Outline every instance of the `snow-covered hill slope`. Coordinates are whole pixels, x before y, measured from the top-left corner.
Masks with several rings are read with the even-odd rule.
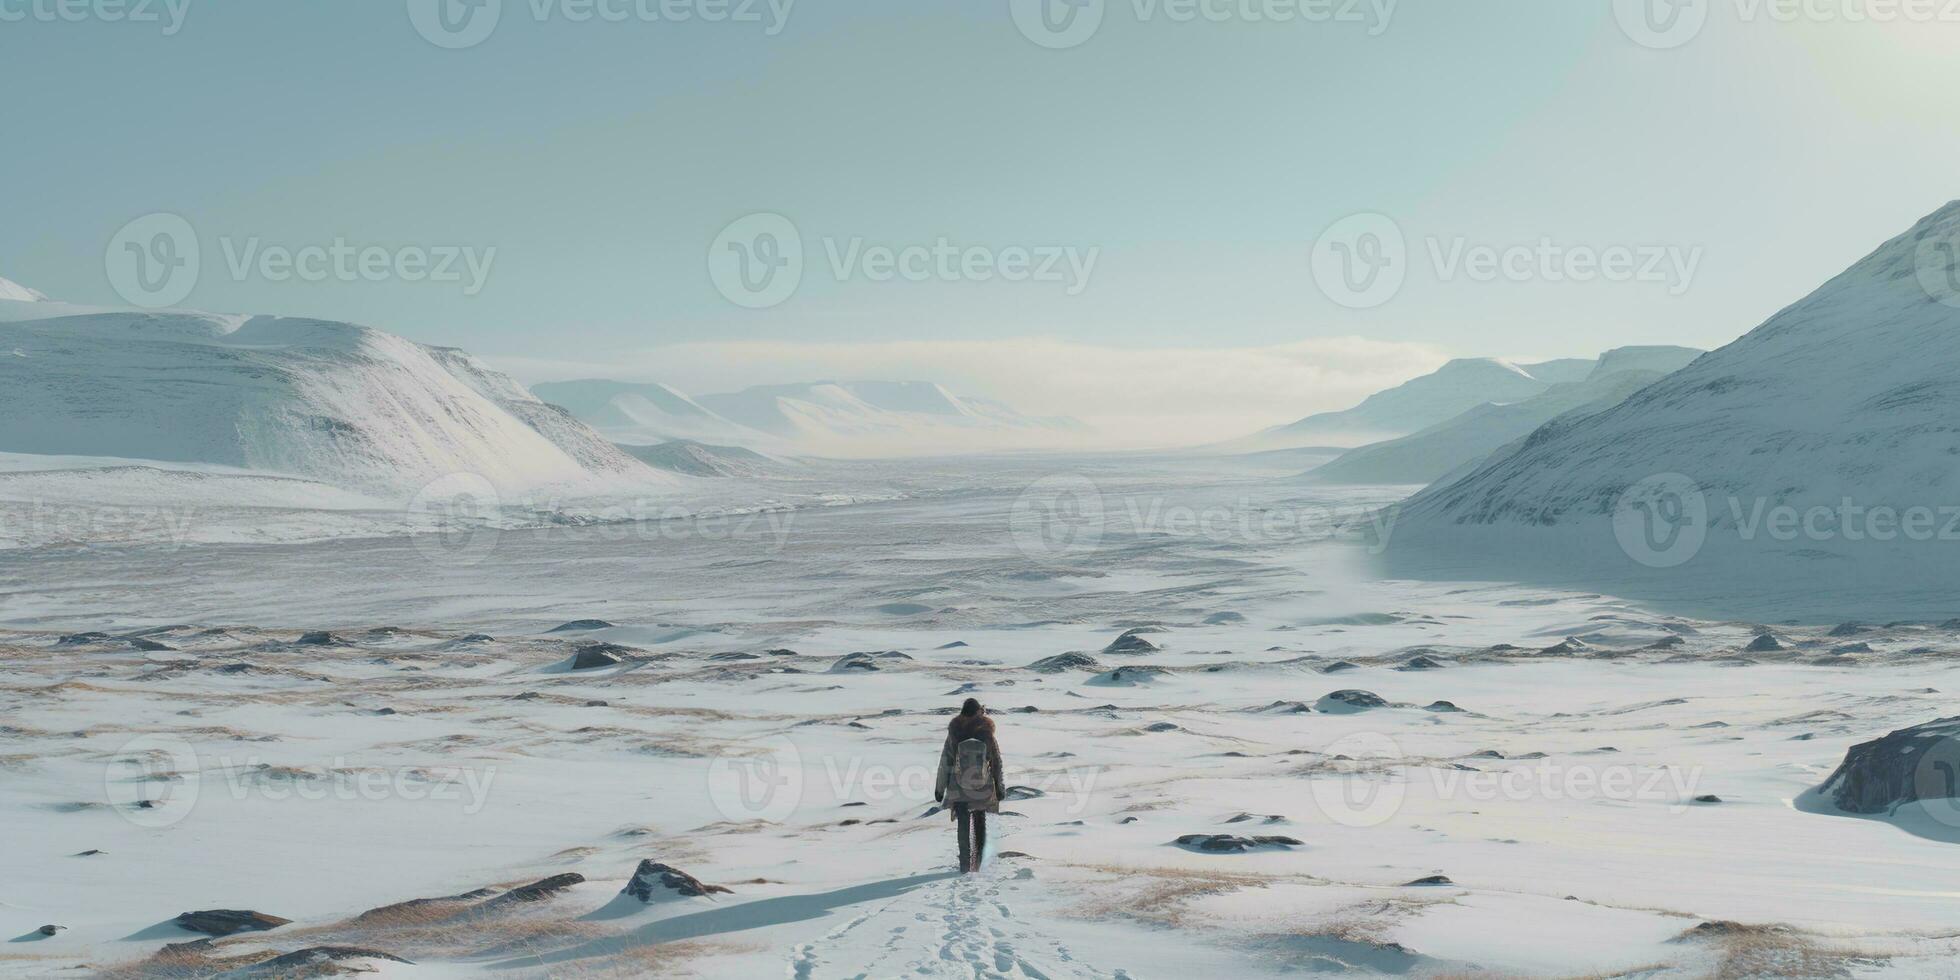
[[[789,468],[790,464],[761,453],[741,447],[711,445],[687,440],[675,440],[653,445],[620,444],[619,448],[640,461],[654,468],[690,476],[715,478],[732,477],[760,477],[778,474]]]
[[[1468,358],[1449,361],[1438,370],[1371,396],[1353,408],[1310,416],[1293,423],[1268,429],[1245,441],[1247,449],[1272,449],[1315,445],[1332,446],[1355,446],[1410,434],[1448,420],[1487,402],[1507,403],[1531,398],[1558,381],[1576,380],[1592,369],[1590,362],[1563,360],[1534,365],[1521,365],[1494,358]]]
[[[1018,448],[1045,448],[1066,443],[1081,427],[1074,420],[1027,417],[996,401],[957,395],[931,382],[859,381],[758,386],[731,393],[691,397],[665,385],[591,380],[537,385],[534,390],[544,399],[563,406],[604,434],[624,444],[680,440],[756,449],[769,453],[869,456],[955,453]]]
[[[372,328],[324,320],[114,311],[26,320],[15,303],[0,326],[0,447],[0,451],[212,464],[297,476],[360,489],[412,488],[453,472],[474,473],[503,491],[603,480],[662,478],[570,416],[537,400],[517,384],[457,350],[427,347]]]
[[[46,296],[34,290],[7,279],[0,277],[0,300],[19,302],[46,302]]]
[[[608,438],[617,442],[652,443],[679,440],[726,444],[754,445],[770,441],[767,435],[719,416],[683,392],[661,383],[635,383],[598,379],[533,384],[531,391],[546,402],[563,407]]]
[[[1685,347],[1656,346],[1619,348],[1606,353],[1597,361],[1583,361],[1592,368],[1585,380],[1554,384],[1535,396],[1510,404],[1484,403],[1450,420],[1410,435],[1353,449],[1307,474],[1313,482],[1350,485],[1427,484],[1482,458],[1555,418],[1572,411],[1595,411],[1608,407],[1693,360],[1703,352]]]
[[[1895,618],[1960,611],[1946,584],[1960,557],[1952,519],[1960,502],[1960,309],[1937,299],[1925,281],[1955,274],[1952,246],[1960,240],[1960,201],[1936,212],[1752,331],[1602,412],[1555,420],[1462,478],[1424,490],[1405,506],[1389,552],[1389,566],[1407,573],[1564,578],[1633,595],[1690,598],[1714,588],[1783,603],[1797,616],[1839,615],[1848,608],[1875,609]]]

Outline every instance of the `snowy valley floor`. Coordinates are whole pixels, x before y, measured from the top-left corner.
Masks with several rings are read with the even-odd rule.
[[[1773,627],[1774,644],[1756,643],[1758,624],[1678,620],[1603,595],[1374,580],[1358,571],[1365,542],[1323,539],[1329,521],[1357,529],[1390,491],[1337,493],[1196,465],[1139,476],[1077,468],[1100,487],[1100,520],[1079,522],[1081,501],[1016,497],[1027,478],[913,499],[798,512],[782,525],[520,529],[480,537],[0,552],[0,837],[0,975],[280,975],[353,967],[395,976],[1184,977],[1337,973],[1431,977],[1949,976],[1960,949],[1960,844],[1878,821],[1800,812],[1790,801],[1828,775],[1850,744],[1958,711],[1960,633],[1933,627]],[[981,873],[954,875],[951,822],[931,811],[930,780],[948,712],[971,694],[996,714],[1013,787]],[[293,921],[208,942],[172,923],[181,912],[246,909]],[[642,875],[651,901],[620,894],[644,859],[684,873]],[[322,946],[311,965],[265,959]],[[1028,665],[1075,650],[1094,662]],[[572,670],[580,650],[611,665]],[[1068,513],[1060,532],[1029,517]],[[729,890],[695,895],[688,877]],[[1305,522],[1274,532],[1272,512]]]

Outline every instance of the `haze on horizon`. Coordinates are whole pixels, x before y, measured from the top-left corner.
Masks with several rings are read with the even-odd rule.
[[[18,193],[0,230],[0,275],[76,303],[121,303],[101,256],[134,218],[169,212],[193,227],[203,262],[182,307],[340,318],[475,352],[529,382],[593,376],[664,381],[692,394],[823,378],[927,379],[1037,415],[1077,416],[1127,445],[1214,441],[1350,403],[1456,356],[1587,357],[1627,344],[1723,345],[1947,199],[1960,130],[1944,125],[1960,75],[1956,23],[1777,18],[1769,7],[1714,3],[1688,38],[1637,38],[1613,3],[1362,4],[1356,21],[1248,19],[1245,6],[1213,4],[1188,21],[1155,4],[1108,2],[1086,38],[1040,38],[1020,28],[1012,4],[758,3],[753,22],[673,20],[578,18],[579,5],[509,0],[483,37],[447,48],[417,28],[417,4],[283,5],[214,1],[183,6],[174,23],[72,21],[29,13],[0,24],[0,56],[20,78],[63,78],[61,99],[23,90],[0,113],[13,144],[0,173]],[[339,245],[455,251],[480,259],[455,281],[385,272],[307,281],[265,257]],[[753,247],[756,215],[786,219],[802,249],[801,277],[785,296],[728,296],[728,246]],[[1404,242],[1394,288],[1347,296],[1324,280],[1380,223],[1331,243],[1324,237],[1355,213],[1383,215]]]

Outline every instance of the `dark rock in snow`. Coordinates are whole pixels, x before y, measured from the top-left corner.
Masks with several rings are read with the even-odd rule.
[[[1744,648],[1745,652],[1770,652],[1784,650],[1784,645],[1771,634],[1766,632],[1759,635]]]
[[[127,640],[130,646],[138,651],[149,652],[160,652],[175,651],[174,647],[158,641],[140,637],[132,637]]]
[[[691,898],[730,893],[730,889],[722,886],[703,883],[692,876],[668,865],[643,858],[622,893],[644,902],[652,902],[658,898],[675,896]]]
[[[288,923],[292,920],[248,910],[230,910],[216,909],[181,913],[173,920],[175,925],[188,931],[201,932],[217,937],[227,936],[242,931],[265,931]]]
[[[1386,707],[1390,704],[1386,700],[1371,692],[1352,689],[1345,689],[1332,692],[1322,697],[1314,706],[1316,710],[1325,713],[1348,713]]]
[[[1143,730],[1147,732],[1158,733],[1174,731],[1179,730],[1179,726],[1173,723],[1165,721],[1160,721],[1144,726]]]
[[[1872,653],[1872,647],[1867,643],[1862,641],[1837,646],[1832,648],[1829,652],[1834,655],[1840,655],[1858,653]]]
[[[1693,798],[1693,802],[1700,804],[1718,804],[1724,802],[1721,797],[1713,794],[1702,794]]]
[[[587,670],[616,665],[622,662],[621,657],[632,652],[629,648],[607,643],[594,643],[580,646],[576,651],[571,664],[571,670]]]
[[[1437,874],[1416,879],[1405,883],[1405,887],[1448,886],[1456,884],[1447,875]]]
[[[876,671],[882,669],[878,661],[909,660],[913,659],[902,652],[892,651],[882,652],[854,652],[839,658],[829,668],[830,672],[861,671]]]
[[[1860,623],[1854,622],[1847,622],[1834,627],[1827,635],[1831,637],[1846,637],[1861,634],[1868,631],[1868,627]]]
[[[62,931],[67,927],[53,924],[41,925],[36,931],[41,935],[51,937],[55,935],[58,931]]]
[[[1423,710],[1439,713],[1456,713],[1464,711],[1460,707],[1449,701],[1445,700],[1438,700],[1426,706]]]
[[[970,646],[964,641],[955,640],[935,648],[939,650],[944,650],[962,648]]]
[[[568,622],[553,628],[547,632],[554,633],[584,631],[613,628],[615,624],[599,619],[581,619]]]
[[[1104,648],[1102,653],[1106,655],[1140,655],[1159,651],[1160,647],[1139,635],[1144,631],[1140,628],[1126,631]]]
[[[63,635],[56,642],[56,646],[76,646],[107,642],[113,638],[108,634],[101,632],[83,632],[73,634]]]
[[[1884,813],[1903,803],[1960,798],[1956,778],[1960,776],[1960,715],[1894,731],[1878,739],[1851,746],[1837,770],[1817,790],[1843,811],[1864,814]]]
[[[1538,652],[1547,655],[1571,655],[1591,651],[1594,647],[1575,637],[1567,637],[1559,643],[1549,647],[1543,648]]]
[[[326,945],[300,949],[238,970],[241,975],[250,976],[264,975],[281,977],[296,976],[311,976],[342,972],[331,965],[352,960],[379,960],[413,965],[411,961],[383,951],[359,947]]]
[[[1666,650],[1679,648],[1685,644],[1683,638],[1677,635],[1671,635],[1657,640],[1647,645],[1644,649],[1655,650]]]
[[[1332,663],[1320,668],[1321,672],[1329,674],[1349,670],[1358,669],[1358,664],[1343,660]]]
[[[533,883],[511,889],[483,904],[483,908],[497,908],[515,904],[542,901],[586,880],[583,875],[576,873],[564,873],[545,878]]]
[[[1060,672],[1070,670],[1079,670],[1102,671],[1102,665],[1092,657],[1086,654],[1077,652],[1068,652],[1040,659],[1028,665],[1028,669],[1048,673]]]
[[[1444,664],[1425,655],[1417,655],[1412,657],[1402,665],[1393,669],[1404,671],[1429,670],[1442,668]]]
[[[295,641],[296,645],[303,646],[319,646],[340,645],[341,641],[330,632],[326,631],[311,631],[303,634]]]
[[[1312,711],[1311,707],[1300,701],[1277,700],[1267,705],[1251,709],[1254,713],[1280,713],[1287,714],[1308,713]]]
[[[1214,853],[1242,853],[1263,847],[1286,847],[1301,846],[1303,842],[1291,837],[1281,836],[1253,836],[1249,837],[1224,834],[1189,834],[1178,837],[1173,844],[1185,848]]]

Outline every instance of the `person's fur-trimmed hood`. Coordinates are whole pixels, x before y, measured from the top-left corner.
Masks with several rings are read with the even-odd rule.
[[[983,712],[973,716],[955,715],[951,720],[948,727],[957,742],[971,738],[990,739],[994,734],[995,728],[994,721]]]

